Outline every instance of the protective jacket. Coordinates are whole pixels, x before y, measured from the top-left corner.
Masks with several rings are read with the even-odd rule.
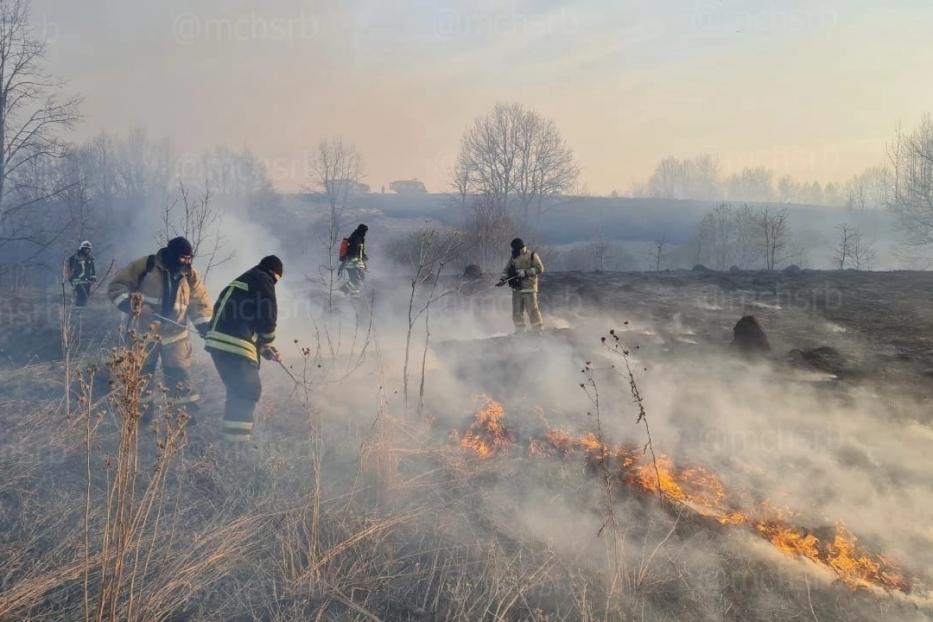
[[[73,285],[90,283],[96,280],[96,275],[95,262],[93,256],[89,254],[83,254],[79,252],[69,257],[68,262],[68,279]]]
[[[117,273],[108,286],[108,296],[121,311],[130,312],[130,293],[141,293],[144,302],[156,309],[157,313],[184,326],[189,318],[196,327],[211,321],[212,313],[210,298],[197,270],[190,265],[175,273],[168,269],[162,258],[164,249],[152,255],[137,259]],[[185,338],[188,334],[182,327],[162,321],[159,331],[163,345]],[[142,316],[143,321],[151,319]],[[150,318],[157,322],[158,318]]]
[[[361,268],[365,269],[365,264],[368,258],[365,252],[365,236],[358,228],[347,238],[348,244],[348,250],[345,262],[352,268]]]
[[[258,367],[262,347],[272,343],[275,337],[277,314],[277,307],[274,276],[257,265],[233,281],[223,290],[214,308],[213,319],[206,338],[205,346],[208,351],[232,353],[244,357]]]
[[[526,293],[538,291],[538,285],[539,275],[544,272],[544,266],[538,254],[531,251],[525,246],[516,257],[510,258],[505,267],[502,278],[505,280],[510,278],[520,270],[525,270],[525,277],[516,277],[512,280],[517,280],[520,285],[516,290]]]

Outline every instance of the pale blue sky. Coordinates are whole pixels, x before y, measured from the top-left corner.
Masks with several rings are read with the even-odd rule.
[[[660,156],[717,153],[726,171],[757,163],[804,178],[842,179],[884,158],[884,147],[898,122],[909,125],[933,108],[933,2],[709,0],[648,2],[592,0],[577,2],[407,1],[181,0],[34,0],[35,20],[50,35],[52,69],[85,96],[86,119],[78,135],[145,124],[153,134],[171,136],[180,152],[197,151],[213,145],[248,146],[268,162],[282,188],[301,186],[303,152],[323,136],[341,135],[355,142],[366,159],[369,182],[376,188],[396,178],[421,177],[432,190],[441,190],[464,126],[498,101],[519,101],[554,119],[578,155],[590,191],[623,190],[648,175]]]

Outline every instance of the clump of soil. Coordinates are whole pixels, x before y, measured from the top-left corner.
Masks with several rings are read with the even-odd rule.
[[[765,354],[771,351],[771,347],[766,335],[760,324],[755,316],[748,315],[743,317],[738,321],[733,330],[733,339],[731,343],[732,348],[745,355],[758,355]]]

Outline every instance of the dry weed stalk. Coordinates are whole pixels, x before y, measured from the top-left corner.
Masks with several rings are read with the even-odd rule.
[[[158,540],[162,504],[157,502],[164,499],[164,489],[170,463],[184,442],[187,413],[167,406],[161,409],[154,428],[156,456],[148,482],[141,482],[140,425],[150,378],[143,371],[144,361],[156,337],[151,331],[145,335],[131,334],[129,346],[115,348],[109,353],[109,364],[112,387],[107,400],[117,423],[118,443],[115,456],[106,460],[108,486],[96,565],[90,562],[92,487],[91,459],[99,417],[93,410],[89,383],[85,383],[82,401],[86,408],[87,483],[85,509],[85,567],[84,572],[86,619],[105,620],[123,619],[131,620],[148,615],[141,610],[140,601],[154,549]],[[96,580],[96,594],[89,583],[92,570]]]
[[[656,475],[659,498],[663,503],[664,496],[659,467],[655,453],[643,397],[634,376],[630,361],[630,349],[624,345],[615,330],[610,330],[611,343],[606,337],[602,337],[602,342],[610,352],[621,358],[625,367],[624,376],[628,384],[634,402],[638,410],[638,414],[636,418],[636,424],[642,423],[645,430],[647,441],[643,448],[643,453],[650,453],[654,470]]]

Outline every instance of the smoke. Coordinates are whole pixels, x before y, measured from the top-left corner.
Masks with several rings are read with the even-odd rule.
[[[432,307],[431,334],[426,371],[426,409],[436,431],[434,442],[444,446],[447,431],[464,432],[486,395],[504,404],[504,425],[525,441],[554,427],[578,434],[597,430],[593,404],[580,387],[584,363],[591,362],[599,393],[601,426],[607,443],[640,447],[646,442],[617,356],[601,345],[601,337],[614,328],[631,350],[636,379],[646,402],[654,449],[679,465],[704,467],[720,478],[740,510],[753,511],[763,503],[792,512],[795,524],[815,529],[842,523],[873,551],[892,557],[916,574],[933,565],[928,543],[933,516],[927,449],[932,433],[924,405],[871,376],[859,381],[838,382],[831,374],[800,371],[783,363],[782,350],[766,362],[738,359],[727,347],[729,330],[705,323],[724,312],[699,297],[694,302],[679,296],[679,313],[667,316],[665,310],[642,302],[616,308],[589,309],[553,277],[548,323],[565,322],[572,328],[543,337],[504,338],[510,324],[509,292],[490,288],[472,297],[453,297]],[[538,542],[564,557],[584,551],[595,554],[606,545],[597,535],[604,520],[600,482],[580,464],[576,471],[525,456],[518,450],[490,461],[499,476],[478,490],[478,510],[500,530],[525,542]],[[323,389],[320,399],[334,405],[334,417],[357,417],[364,428],[377,410],[376,387],[399,387],[404,346],[408,292],[399,281],[375,283],[379,378],[372,367],[363,368],[347,385]],[[748,531],[736,530],[702,544],[679,541],[677,546],[696,548],[691,556],[711,555],[701,562],[717,568],[742,555],[785,566],[791,574],[803,572],[803,566],[765,546]],[[664,535],[671,514],[621,490],[617,494],[617,518],[626,528],[649,525],[643,543],[630,542],[625,556],[630,559],[644,558]],[[799,309],[773,307],[763,311],[781,318],[775,325],[795,325],[793,335],[770,334],[779,349],[794,344],[795,336],[817,324],[833,346],[847,352],[860,352],[863,345],[832,323],[820,323]],[[418,385],[424,340],[423,320],[418,320],[411,338],[411,386]],[[405,411],[401,394],[389,390],[390,408]],[[448,278],[442,287],[455,288],[458,283]],[[560,478],[561,487],[547,481],[550,476]],[[817,582],[832,578],[816,571]],[[718,324],[728,325],[729,317],[719,317]],[[568,498],[566,485],[578,491]],[[721,558],[723,546],[732,552]]]
[[[670,287],[597,282],[592,285],[557,275],[544,280],[543,298],[549,326],[566,327],[542,338],[506,336],[512,331],[510,291],[492,287],[494,279],[468,284],[453,274],[419,284],[412,299],[411,283],[376,257],[370,282],[371,299],[351,300],[337,292],[329,309],[326,291],[313,278],[323,261],[315,248],[298,261],[268,228],[234,214],[224,214],[222,235],[233,256],[210,274],[211,293],[271,252],[284,259],[286,278],[276,287],[280,308],[279,345],[293,371],[305,364],[294,341],[317,352],[314,397],[329,420],[342,421],[351,436],[371,428],[382,409],[414,426],[424,364],[424,415],[430,419],[429,443],[452,452],[447,435],[462,433],[487,396],[505,405],[504,424],[524,441],[555,428],[578,434],[596,431],[595,404],[581,388],[583,366],[590,362],[599,396],[599,422],[606,444],[640,447],[646,443],[617,354],[603,347],[601,339],[613,328],[629,350],[637,384],[645,397],[654,450],[679,465],[704,467],[722,480],[737,510],[753,511],[764,503],[791,512],[797,525],[817,529],[843,522],[866,546],[901,563],[914,574],[933,565],[928,543],[933,516],[927,447],[933,434],[923,404],[870,375],[858,381],[838,382],[830,373],[800,371],[783,363],[783,352],[821,340],[869,365],[865,342],[837,323],[816,319],[804,308],[768,299],[755,301],[777,352],[764,362],[738,359],[727,347],[736,301],[722,298],[711,304],[707,291],[672,291]],[[584,551],[598,559],[607,544],[599,534],[606,521],[602,487],[582,463],[568,474],[565,465],[513,454],[491,459],[499,475],[477,490],[477,509],[498,531],[528,544],[536,543],[567,559]],[[721,569],[744,555],[798,574],[804,569],[744,529],[699,542],[674,539],[668,545],[688,549],[693,564]],[[672,516],[669,510],[620,490],[616,492],[616,519],[626,529],[639,527],[641,541],[627,543],[625,560],[643,560],[664,537]],[[291,392],[288,378],[264,366],[263,375],[272,392]],[[827,573],[813,572],[817,582],[831,580]],[[403,368],[406,347],[410,358],[407,371]],[[408,374],[407,404],[402,387]],[[332,440],[343,448],[348,438]]]

